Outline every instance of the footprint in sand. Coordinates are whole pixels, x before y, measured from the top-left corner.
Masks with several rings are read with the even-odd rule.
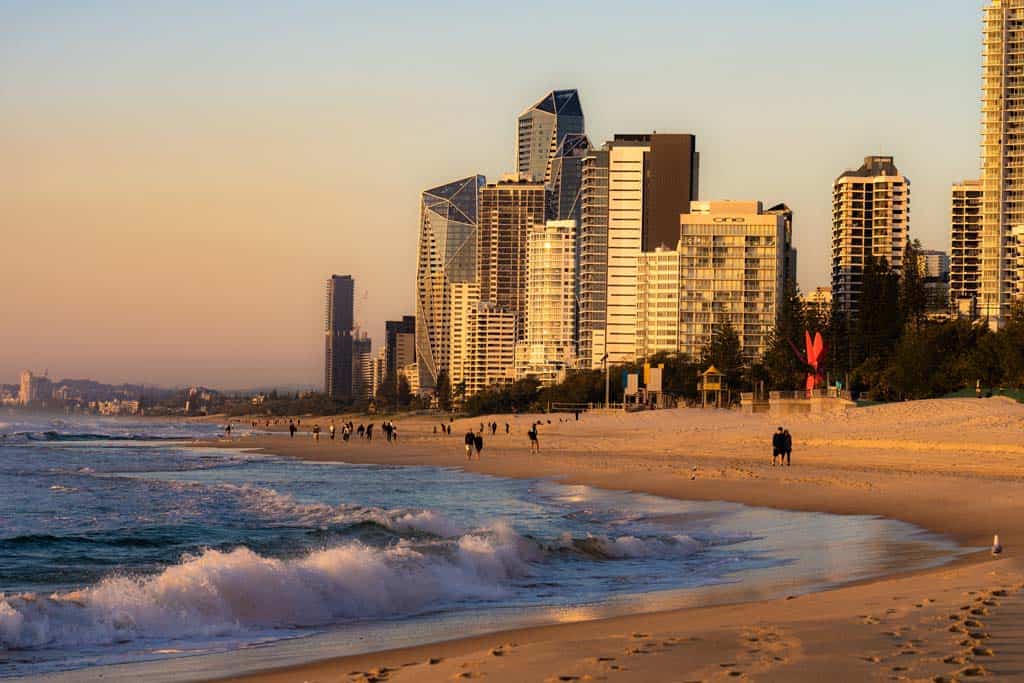
[[[995,655],[992,649],[981,647],[973,647],[971,651],[972,655],[980,657],[991,657]]]
[[[988,675],[988,671],[982,666],[969,666],[957,672],[957,676],[968,677],[980,677]]]

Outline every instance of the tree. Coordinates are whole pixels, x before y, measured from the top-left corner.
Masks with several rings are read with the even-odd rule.
[[[401,408],[405,408],[409,406],[412,399],[410,383],[404,373],[399,375],[398,379],[397,396],[397,405]]]
[[[919,327],[924,319],[928,303],[928,296],[921,273],[921,243],[917,240],[907,242],[903,257],[903,266],[900,287],[900,312],[904,322],[915,327]]]
[[[789,390],[797,389],[802,386],[808,372],[807,364],[800,359],[794,351],[794,346],[803,352],[805,331],[810,330],[812,334],[822,328],[812,329],[808,326],[803,302],[795,286],[790,285],[783,300],[776,328],[772,334],[764,360],[763,371],[751,375],[751,382],[755,386],[766,377],[772,387]]]
[[[445,412],[451,411],[452,398],[452,394],[449,376],[446,370],[442,370],[438,376],[435,390],[439,408]]]
[[[708,366],[714,365],[726,378],[730,389],[737,390],[740,386],[744,364],[739,336],[736,330],[728,322],[716,328],[710,341],[705,347],[702,356],[702,364],[706,370]]]

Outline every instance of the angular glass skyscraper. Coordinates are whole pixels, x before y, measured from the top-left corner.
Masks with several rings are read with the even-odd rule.
[[[589,141],[585,135],[573,133],[565,136],[550,161],[545,181],[548,190],[547,205],[547,220],[580,220],[580,194],[583,158],[591,151]]]
[[[424,191],[421,200],[421,218],[417,272],[416,351],[422,390],[436,388],[438,376],[448,368],[449,358],[448,324],[450,284],[474,282],[476,277],[479,190],[487,183],[483,175],[475,175]]]
[[[516,173],[521,177],[536,182],[544,182],[548,176],[550,161],[555,155],[567,135],[584,133],[584,117],[577,89],[565,90],[556,90],[549,93],[518,116]]]
[[[325,392],[332,399],[342,401],[352,399],[353,376],[354,281],[351,276],[333,275],[326,283],[325,338]]]

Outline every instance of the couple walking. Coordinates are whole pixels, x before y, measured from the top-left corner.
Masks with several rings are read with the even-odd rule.
[[[479,461],[481,452],[482,452],[484,443],[482,429],[480,433],[474,434],[471,430],[466,433],[464,440],[467,459],[471,460],[474,450]]]
[[[791,457],[792,447],[792,436],[788,430],[780,426],[777,431],[773,436],[772,441],[773,448],[772,465],[775,466],[778,458],[778,464],[789,466]]]

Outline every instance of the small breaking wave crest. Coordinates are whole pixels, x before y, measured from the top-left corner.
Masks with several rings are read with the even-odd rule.
[[[381,549],[354,542],[291,559],[268,558],[243,547],[227,552],[208,550],[152,576],[136,577],[114,576],[84,590],[48,595],[34,594],[0,595],[0,651],[110,644],[145,639],[220,637],[258,631],[310,628],[339,623],[351,619],[415,614],[464,600],[495,600],[508,596],[511,581],[528,573],[529,563],[541,559],[540,549],[502,524],[489,531],[460,537],[444,554],[424,553],[403,542]]]
[[[234,495],[253,513],[276,524],[322,527],[337,525],[355,525],[373,523],[401,534],[426,534],[443,538],[457,538],[466,534],[468,529],[439,513],[429,510],[414,511],[406,510],[392,510],[348,504],[332,505],[316,502],[310,503],[298,501],[291,495],[267,488],[248,485],[222,484],[217,488],[223,492]]]

